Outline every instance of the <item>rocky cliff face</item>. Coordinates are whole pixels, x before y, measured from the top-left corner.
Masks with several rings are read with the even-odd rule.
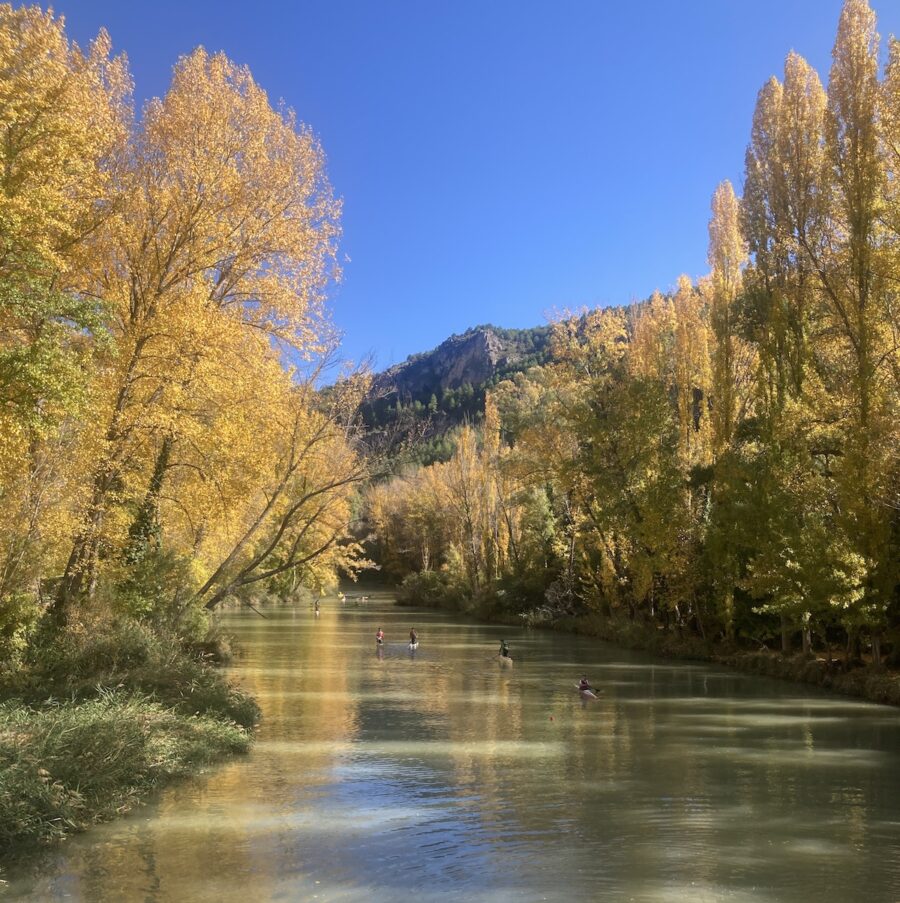
[[[534,351],[534,336],[539,335],[538,343],[542,348],[545,343],[544,330],[498,330],[489,326],[481,326],[469,330],[461,335],[454,335],[430,352],[415,355],[379,374],[375,378],[373,389],[374,394],[398,393],[399,398],[427,401],[431,394],[438,394],[442,391],[458,389],[464,385],[480,386],[490,381],[498,372],[512,368],[527,355],[523,352],[521,335],[530,335],[530,350]]]
[[[440,346],[434,353],[432,359],[432,367],[442,389],[457,388],[466,382],[476,384],[489,380],[505,357],[503,344],[493,331],[479,329],[467,335],[452,338]]]

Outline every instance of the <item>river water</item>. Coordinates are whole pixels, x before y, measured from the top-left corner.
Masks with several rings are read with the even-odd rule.
[[[320,618],[307,608],[228,613],[222,617],[243,648],[232,675],[261,701],[264,716],[253,752],[174,788],[130,816],[72,839],[27,869],[10,872],[9,899],[156,903],[160,901],[696,901],[900,901],[900,711],[693,663],[662,661],[575,636],[458,622],[446,614],[396,608],[386,593],[365,604],[324,599]],[[597,701],[582,702],[574,686],[582,672],[602,691]],[[494,655],[501,637],[510,641],[514,666],[501,666]],[[406,638],[411,625],[419,631],[420,647],[410,654]],[[373,635],[381,625],[388,638],[377,651]]]

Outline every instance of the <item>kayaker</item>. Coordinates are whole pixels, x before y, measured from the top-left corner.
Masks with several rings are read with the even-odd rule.
[[[418,640],[417,633],[415,628],[411,628],[409,636],[409,641],[411,645],[417,644]]]
[[[376,641],[379,645],[383,644],[384,640],[384,633],[381,627],[379,627],[375,635]]]
[[[499,654],[501,657],[508,658],[509,656],[509,647],[504,638],[500,643]]]
[[[582,676],[579,683],[578,691],[594,691],[590,684],[586,676]]]

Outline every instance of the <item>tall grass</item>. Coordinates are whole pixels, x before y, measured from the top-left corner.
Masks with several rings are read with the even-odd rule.
[[[252,697],[228,683],[222,673],[200,657],[187,651],[177,637],[159,635],[146,625],[130,619],[99,619],[56,634],[48,634],[33,641],[23,666],[0,682],[0,745],[0,850],[29,842],[47,842],[129,809],[159,785],[229,754],[245,751],[260,711]]]
[[[0,689],[7,696],[15,696],[29,703],[39,703],[51,699],[91,699],[97,695],[98,688],[138,692],[181,713],[219,715],[247,728],[252,727],[259,718],[259,709],[252,697],[230,684],[219,671],[198,656],[187,652],[177,637],[160,635],[144,624],[130,619],[100,620],[59,635],[52,635],[32,646],[27,664]]]
[[[247,750],[250,734],[239,725],[209,716],[187,716],[140,696],[117,691],[103,691],[93,700],[34,707],[10,703],[0,704],[0,851],[26,841],[48,841],[130,809],[150,791],[174,777],[184,775],[227,754]]]

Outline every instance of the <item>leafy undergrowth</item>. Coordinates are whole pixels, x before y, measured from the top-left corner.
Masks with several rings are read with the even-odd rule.
[[[772,652],[744,652],[716,659],[722,663],[740,670],[821,686],[844,694],[863,698],[879,703],[900,706],[900,673],[894,670],[863,665],[846,670],[842,662],[801,655],[785,656]]]
[[[245,728],[251,728],[259,718],[259,709],[254,699],[225,680],[222,674],[201,657],[189,654],[176,638],[161,636],[143,624],[125,619],[85,624],[35,645],[28,663],[0,685],[0,694],[30,703],[42,703],[49,699],[88,700],[96,697],[99,689],[137,692],[182,714],[207,714],[233,721]]]

